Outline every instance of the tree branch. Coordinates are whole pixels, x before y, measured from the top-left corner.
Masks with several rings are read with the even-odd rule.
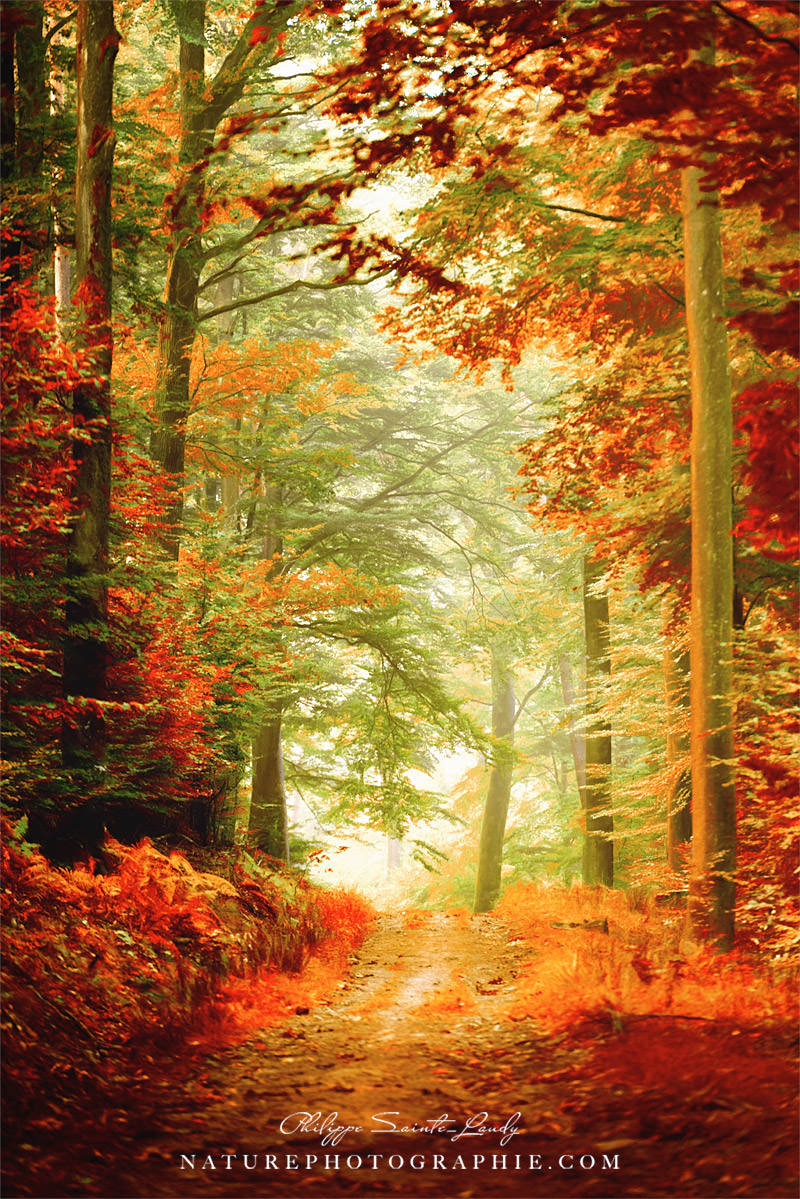
[[[47,46],[56,35],[76,17],[77,9],[74,9],[49,29],[44,39],[45,46]]]
[[[544,208],[569,212],[586,216],[590,218],[613,223],[628,223],[628,218],[621,217],[599,213],[581,208],[561,204],[538,201],[539,206]]]
[[[289,284],[251,297],[237,299],[229,304],[212,309],[198,317],[198,324],[234,310],[268,301],[304,288],[310,290],[331,290],[348,286],[362,286],[393,273],[394,267],[389,267],[365,279],[343,279],[326,282],[310,282],[303,280],[296,280]]]
[[[531,688],[527,692],[519,704],[515,715],[511,724],[511,728],[513,729],[527,702],[541,687],[550,675],[551,671],[549,664],[545,669],[543,674],[539,681]]]
[[[244,89],[245,79],[244,66],[256,47],[272,46],[280,33],[286,32],[290,18],[300,11],[302,4],[298,2],[275,5],[268,16],[260,5],[244,26],[235,45],[226,57],[208,87],[208,102],[197,115],[198,128],[215,129],[224,114],[241,96]],[[266,42],[252,42],[256,30],[269,29],[269,36]]]
[[[782,43],[787,46],[796,54],[800,55],[800,46],[789,38],[781,35],[771,35],[762,30],[759,26],[742,15],[730,9],[720,0],[714,0],[713,6],[723,12],[731,19],[743,25],[756,35],[761,40],[770,44]]]

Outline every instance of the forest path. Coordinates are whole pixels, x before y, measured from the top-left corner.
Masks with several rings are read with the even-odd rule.
[[[118,1141],[105,1147],[106,1178],[96,1176],[88,1194],[164,1197],[405,1196],[663,1196],[780,1196],[794,1194],[785,1128],[774,1121],[781,1083],[764,1053],[763,1036],[750,1047],[741,1031],[667,1020],[648,1023],[643,1044],[635,1029],[622,1035],[604,1017],[555,1039],[512,1017],[516,975],[535,950],[511,939],[498,918],[460,913],[383,916],[354,959],[352,970],[329,1003],[298,1011],[289,1022],[262,1031],[243,1044],[190,1063],[185,1077],[160,1080]],[[666,1053],[706,1054],[711,1064],[735,1050],[740,1071],[752,1057],[767,1076],[768,1095],[760,1099],[750,1086],[744,1106],[728,1101],[713,1078],[703,1075],[701,1107],[667,1068],[663,1082],[644,1081],[635,1092],[603,1076],[603,1053],[639,1053],[664,1032]]]

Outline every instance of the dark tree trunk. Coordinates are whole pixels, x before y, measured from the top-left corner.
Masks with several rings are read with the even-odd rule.
[[[584,581],[583,596],[585,621],[587,694],[586,779],[584,794],[585,838],[583,861],[583,880],[586,884],[612,886],[614,877],[613,832],[613,819],[608,810],[610,806],[610,777],[612,756],[611,735],[608,721],[600,714],[611,671],[609,611],[608,595],[596,586],[603,573],[602,565],[586,557],[584,564]]]
[[[503,847],[513,770],[513,734],[516,708],[512,673],[494,650],[492,656],[492,730],[495,741],[494,752],[495,757],[490,771],[488,792],[482,821],[474,902],[474,912],[479,913],[492,910],[498,901],[500,890]]]
[[[78,310],[77,336],[91,364],[91,374],[73,393],[74,426],[82,434],[74,440],[76,514],[71,529],[68,548],[66,621],[63,664],[63,688],[66,699],[102,701],[106,696],[107,638],[107,581],[111,462],[110,377],[112,354],[111,313],[111,178],[114,142],[112,123],[113,68],[117,44],[113,3],[108,0],[80,0],[77,14],[76,298]],[[104,723],[99,705],[77,704],[74,719],[64,721],[62,743],[65,765],[95,769],[104,755]]]
[[[17,20],[16,5],[8,3],[0,14],[0,171],[2,184],[8,184],[16,175],[16,108],[15,97],[16,83],[15,60],[15,35]]]
[[[164,544],[170,556],[177,560],[183,511],[183,491],[185,468],[186,425],[190,409],[190,373],[192,349],[195,337],[200,276],[202,269],[202,240],[200,228],[200,214],[204,197],[204,171],[191,169],[200,163],[208,142],[208,133],[202,128],[203,96],[205,81],[205,0],[173,0],[172,8],[178,22],[181,132],[178,149],[178,164],[182,179],[173,203],[173,249],[168,260],[164,314],[160,331],[159,374],[156,391],[156,427],[151,438],[151,455],[172,478],[171,496],[165,516]]]

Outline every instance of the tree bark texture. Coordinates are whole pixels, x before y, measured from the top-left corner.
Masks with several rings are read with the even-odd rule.
[[[171,557],[178,559],[185,469],[186,424],[190,409],[190,369],[196,326],[200,276],[203,264],[200,215],[205,193],[204,170],[191,171],[199,164],[214,132],[203,127],[205,68],[205,0],[173,0],[172,7],[179,31],[180,129],[177,164],[181,177],[172,205],[172,248],[168,257],[164,310],[160,333],[158,378],[156,388],[156,425],[151,438],[151,454],[171,478],[171,496],[165,516],[164,546]]]
[[[667,798],[666,825],[666,859],[671,870],[677,873],[685,868],[680,848],[691,841],[692,832],[691,809],[691,775],[689,767],[689,719],[690,665],[688,648],[676,648],[669,627],[670,604],[666,598],[662,605],[664,632],[663,668],[666,720],[666,760],[674,775]]]
[[[253,766],[251,796],[248,817],[248,831],[256,846],[274,857],[289,862],[288,817],[282,750],[283,698],[278,694],[269,699],[265,705],[260,725],[253,740],[252,753]],[[279,532],[269,524],[270,518],[267,514],[267,527],[262,536],[261,554],[264,561],[271,564],[266,571],[268,579],[280,573],[283,543]],[[267,500],[272,502],[276,511],[280,503],[280,487],[274,486],[267,489]]]
[[[42,173],[45,131],[49,115],[49,108],[45,69],[46,45],[44,37],[44,0],[26,0],[25,5],[17,5],[21,18],[17,25],[15,44],[17,88],[16,136],[17,140],[17,167],[20,178],[39,181]],[[46,212],[38,211],[30,218],[44,220]]]
[[[66,621],[63,663],[64,696],[102,700],[106,692],[107,627],[107,578],[111,472],[110,377],[112,354],[111,309],[111,184],[114,138],[112,123],[113,70],[118,38],[114,25],[114,5],[108,0],[80,0],[77,12],[77,156],[75,201],[76,217],[76,265],[77,339],[86,356],[87,378],[73,391],[73,422],[79,434],[74,441],[76,515],[72,524],[68,546]],[[65,721],[62,742],[66,764],[94,766],[103,756],[103,720],[98,710],[89,706],[86,715]]]
[[[503,846],[512,779],[514,727],[516,709],[513,676],[498,651],[492,652],[492,732],[495,740],[494,759],[490,770],[488,791],[482,820],[475,890],[474,911],[478,913],[492,910],[498,901],[500,890]]]
[[[253,742],[253,774],[249,818],[249,832],[256,847],[275,858],[289,862],[288,821],[282,750],[282,709],[276,702],[266,709]]]
[[[693,845],[688,924],[694,937],[727,948],[732,944],[734,928],[736,841],[732,719],[732,636],[733,580],[731,487],[732,479],[732,406],[725,310],[719,200],[703,183],[703,168],[692,165],[682,171],[682,202],[686,312],[691,378],[691,570],[690,645],[691,673],[691,753]]]
[[[603,565],[587,557],[584,562],[583,596],[586,646],[586,700],[587,722],[585,739],[586,777],[584,792],[584,810],[585,832],[583,860],[583,882],[588,885],[614,886],[613,818],[608,811],[611,803],[610,784],[612,749],[610,725],[601,712],[611,672],[609,607],[608,594],[597,587],[603,572]]]

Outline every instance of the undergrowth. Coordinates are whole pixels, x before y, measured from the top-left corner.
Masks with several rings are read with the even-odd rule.
[[[287,870],[274,870],[244,852],[228,862],[227,876],[193,866],[182,853],[163,854],[147,840],[132,848],[107,839],[102,862],[68,869],[55,868],[25,837],[24,822],[12,827],[4,819],[2,856],[4,951],[2,964],[5,1103],[4,1115],[9,1136],[33,1139],[79,1115],[93,1097],[153,1068],[161,1052],[192,1042],[217,1046],[281,1016],[334,986],[349,953],[363,938],[372,920],[371,908],[362,898],[344,891],[326,892]]]
[[[725,955],[706,950],[685,953],[682,947],[684,915],[681,909],[658,908],[651,898],[635,904],[624,892],[578,886],[568,889],[516,884],[506,891],[496,911],[511,932],[535,947],[534,956],[523,966],[518,982],[518,993],[509,1014],[513,1020],[529,1017],[549,1031],[566,1029],[583,1017],[604,1013],[616,1026],[627,1016],[662,1015],[756,1025],[784,1023],[796,1017],[797,1005],[793,986],[784,966],[779,972],[752,960],[741,949]]]

